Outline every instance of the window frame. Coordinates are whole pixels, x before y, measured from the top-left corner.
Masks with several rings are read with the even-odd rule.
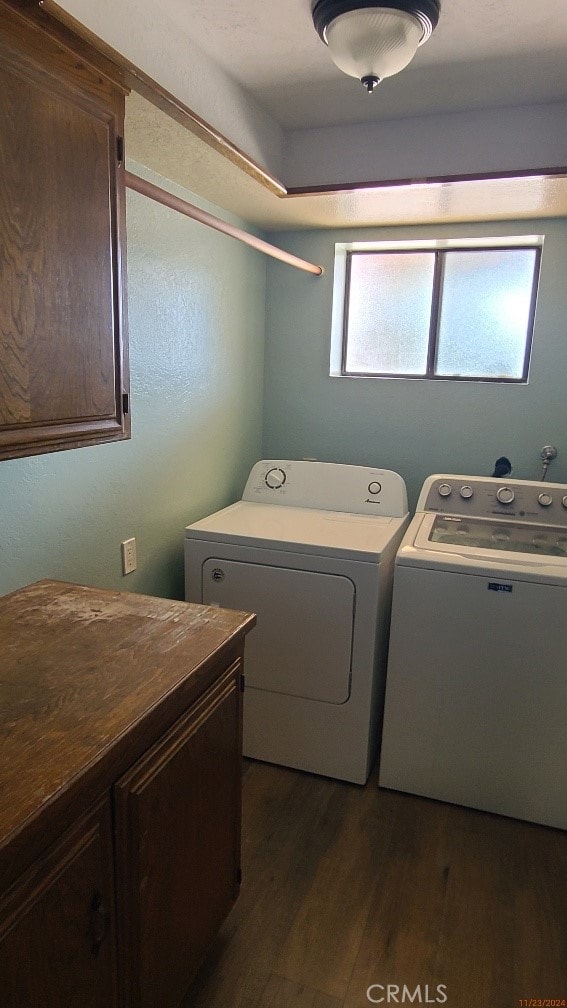
[[[438,381],[476,382],[517,385],[527,384],[530,364],[543,243],[543,236],[527,236],[524,240],[517,238],[497,242],[493,239],[465,242],[461,240],[448,240],[442,243],[420,242],[386,243],[376,243],[357,248],[355,244],[344,247],[344,284],[342,294],[342,314],[340,356],[340,370],[330,373],[341,377],[362,378],[385,378]],[[521,377],[473,375],[438,375],[435,371],[437,361],[442,300],[446,258],[453,253],[503,251],[518,251],[519,249],[535,252],[535,256],[522,373]],[[425,374],[361,371],[349,371],[346,367],[348,344],[348,326],[352,257],[362,255],[410,254],[423,251],[434,256],[434,262],[426,370]]]

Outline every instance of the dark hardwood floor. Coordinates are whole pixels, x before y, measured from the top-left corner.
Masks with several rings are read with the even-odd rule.
[[[387,984],[399,986],[389,993],[401,1003],[405,984],[415,1003],[444,1003],[450,1008],[518,1008],[530,999],[567,999],[567,837],[563,832],[378,788],[376,772],[364,788],[261,763],[246,762],[244,778],[243,837],[243,881],[241,894],[182,1008],[369,1008],[368,987],[377,1003],[386,1004]]]

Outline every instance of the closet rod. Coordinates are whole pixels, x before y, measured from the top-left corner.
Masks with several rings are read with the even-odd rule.
[[[241,241],[255,249],[287,264],[318,276],[322,275],[324,271],[322,267],[308,262],[292,254],[278,248],[238,228],[130,172],[125,171],[125,183],[127,187],[191,218]]]

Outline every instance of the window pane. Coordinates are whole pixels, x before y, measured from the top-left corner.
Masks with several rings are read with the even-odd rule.
[[[529,320],[536,252],[532,249],[468,251],[446,253],[436,372],[442,376],[453,375],[467,377],[522,378]]]
[[[360,253],[351,255],[350,295],[348,309],[347,348],[345,368],[346,372],[405,374],[423,375],[426,371],[434,263],[433,252],[418,253]]]

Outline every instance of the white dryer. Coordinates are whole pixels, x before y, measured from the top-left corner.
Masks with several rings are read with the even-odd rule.
[[[394,471],[307,461],[267,460],[254,465],[241,501],[186,528],[185,543],[186,600],[255,612],[259,619],[246,644],[243,751],[247,756],[358,783],[366,781],[376,754],[381,724],[394,557],[408,522],[406,489],[403,479]]]
[[[380,769],[380,785],[561,828],[567,828],[567,486],[537,482],[437,475],[426,480],[414,515],[396,559],[389,658]]]

